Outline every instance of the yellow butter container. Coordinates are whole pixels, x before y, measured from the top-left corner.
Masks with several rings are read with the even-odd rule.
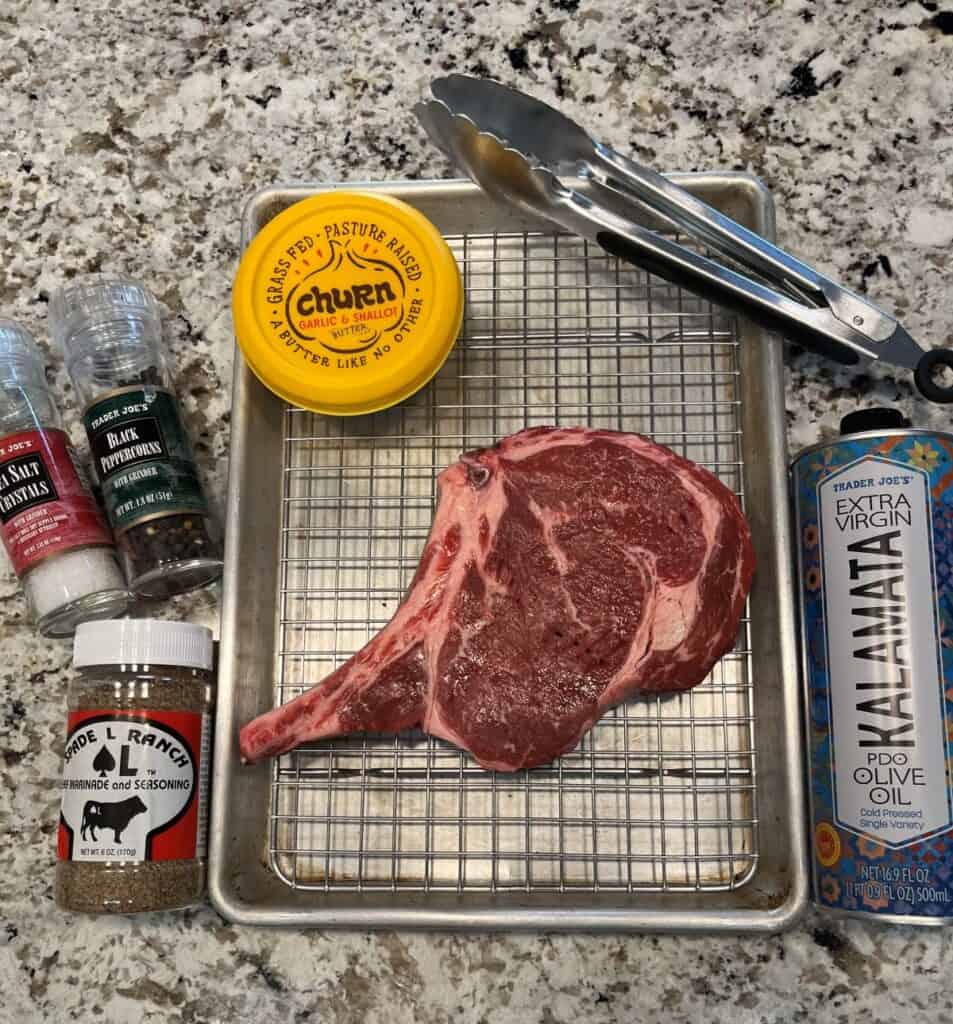
[[[463,313],[463,286],[455,258],[435,226],[411,206],[389,196],[354,191],[332,191],[298,202],[274,218],[260,231],[242,256],[233,287],[232,306],[237,339],[249,367],[269,389],[296,406],[331,415],[358,415],[388,408],[415,393],[437,373],[451,350],[459,332]]]

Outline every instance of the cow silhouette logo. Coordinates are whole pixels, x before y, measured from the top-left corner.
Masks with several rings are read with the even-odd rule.
[[[86,841],[88,828],[92,842],[99,842],[96,832],[96,828],[113,831],[113,842],[119,844],[122,840],[121,835],[134,817],[147,811],[147,807],[138,795],[120,801],[111,803],[93,800],[86,801],[83,810],[81,828],[81,838]]]

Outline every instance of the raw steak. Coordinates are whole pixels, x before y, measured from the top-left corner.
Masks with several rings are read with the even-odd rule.
[[[415,726],[464,748],[485,768],[512,771],[545,763],[571,750],[605,711],[639,692],[680,691],[701,682],[718,659],[732,647],[755,564],[748,527],[734,495],[709,472],[640,436],[601,430],[540,427],[521,431],[486,449],[469,452],[440,475],[438,504],[428,540],[410,589],[390,622],[359,652],[309,692],[247,724],[240,734],[240,752],[247,762],[282,753],[306,741],[362,731],[391,733]]]

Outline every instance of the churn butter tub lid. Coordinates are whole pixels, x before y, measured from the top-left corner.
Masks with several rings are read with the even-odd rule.
[[[249,367],[267,387],[290,403],[321,413],[346,416],[374,412],[396,404],[416,392],[437,373],[454,345],[463,316],[463,287],[455,258],[434,225],[406,203],[385,195],[340,190],[323,193],[294,204],[270,221],[256,236],[242,257],[233,287],[232,304],[237,338]]]
[[[77,627],[74,641],[73,664],[75,668],[109,665],[138,664],[177,666],[211,671],[213,667],[213,640],[211,631],[207,627],[186,623],[148,619],[115,619],[84,622]]]

